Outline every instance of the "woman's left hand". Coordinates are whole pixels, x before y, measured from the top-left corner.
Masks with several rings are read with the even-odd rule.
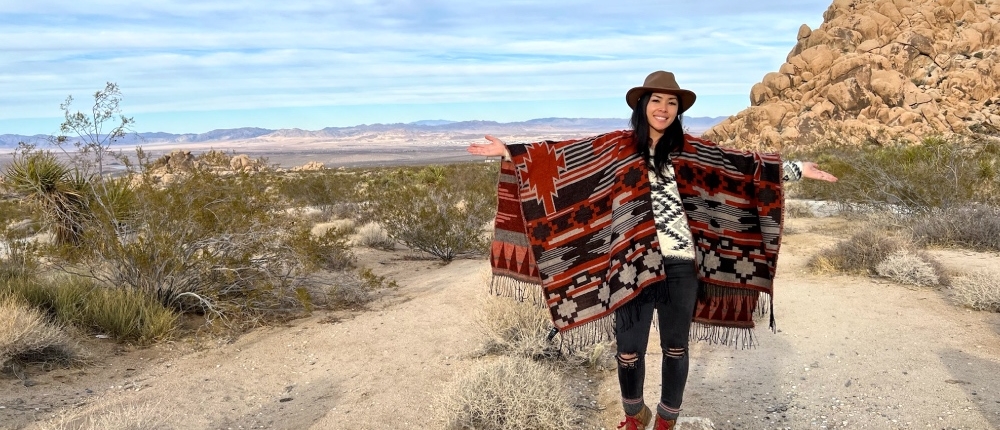
[[[831,174],[818,168],[818,165],[814,162],[802,162],[802,177],[807,178],[832,182],[837,182],[838,178]]]

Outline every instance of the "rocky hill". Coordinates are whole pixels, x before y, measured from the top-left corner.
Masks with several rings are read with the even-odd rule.
[[[783,146],[808,144],[829,139],[855,143],[874,140],[884,142],[899,139],[918,141],[925,135],[982,133],[996,135],[1000,129],[1000,0],[835,0],[824,14],[824,23],[814,31],[804,24],[797,35],[798,41],[779,70],[768,74],[751,89],[749,108],[711,128],[704,136],[723,145],[757,149],[779,149]]]

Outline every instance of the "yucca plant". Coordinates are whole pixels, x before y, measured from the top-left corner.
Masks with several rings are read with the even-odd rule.
[[[86,215],[86,200],[87,180],[80,173],[61,162],[51,152],[26,150],[18,152],[13,161],[3,173],[4,186],[16,195],[20,196],[42,214],[45,220],[54,233],[57,242],[61,244],[74,244],[78,242],[82,231],[82,223]]]

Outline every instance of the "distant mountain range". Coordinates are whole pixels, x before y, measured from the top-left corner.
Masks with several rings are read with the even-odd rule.
[[[161,132],[132,133],[117,141],[116,145],[132,146],[133,145],[246,141],[263,138],[288,139],[300,138],[313,140],[322,139],[340,139],[373,134],[390,133],[397,135],[421,135],[432,134],[471,135],[494,134],[500,135],[554,132],[586,132],[597,133],[628,128],[628,119],[602,118],[542,118],[519,122],[501,123],[493,121],[467,121],[425,120],[408,123],[362,125],[347,127],[329,127],[313,131],[294,128],[276,130],[252,127],[213,130],[205,133],[189,133],[177,134]],[[37,144],[44,144],[52,137],[44,135],[29,136],[12,134],[0,134],[0,148],[14,148],[21,142]],[[699,135],[727,117],[686,117],[684,121],[685,128],[692,134]]]

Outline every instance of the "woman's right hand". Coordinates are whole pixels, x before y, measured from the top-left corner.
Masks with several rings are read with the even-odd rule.
[[[504,156],[509,157],[509,153],[503,141],[491,135],[486,135],[485,138],[490,143],[482,144],[470,144],[467,149],[468,152],[475,155],[480,155],[488,157],[493,156]]]

